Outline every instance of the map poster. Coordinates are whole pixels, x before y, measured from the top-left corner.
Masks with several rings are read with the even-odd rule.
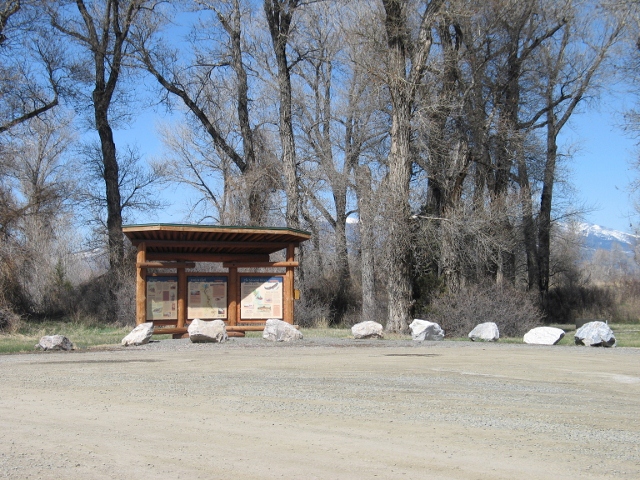
[[[253,276],[251,277],[240,277],[241,289],[241,319],[282,319],[283,313],[283,281],[282,277],[259,277]]]
[[[227,277],[221,276],[188,276],[188,318],[215,319],[227,319]]]
[[[177,291],[178,281],[177,277],[147,277],[147,320],[172,320],[177,319]]]

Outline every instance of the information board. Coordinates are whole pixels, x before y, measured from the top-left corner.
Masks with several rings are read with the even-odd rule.
[[[282,277],[257,276],[240,277],[241,291],[241,319],[282,319],[283,313],[283,281]]]
[[[172,320],[177,319],[177,299],[178,277],[166,276],[168,277],[147,277],[147,320]]]
[[[187,278],[188,284],[188,319],[198,318],[205,319],[227,319],[227,277],[221,276],[190,276]]]

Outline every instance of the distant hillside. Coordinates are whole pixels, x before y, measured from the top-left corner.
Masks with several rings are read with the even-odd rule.
[[[638,236],[606,228],[601,226],[583,223],[578,226],[578,231],[584,238],[584,258],[590,258],[596,250],[605,250],[610,251],[617,247],[630,256],[634,256],[634,249],[639,239]]]

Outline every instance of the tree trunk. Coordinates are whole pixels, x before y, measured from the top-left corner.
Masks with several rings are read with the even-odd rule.
[[[412,293],[411,276],[411,231],[409,223],[410,216],[409,193],[409,184],[411,176],[410,135],[411,131],[410,122],[410,108],[407,104],[395,106],[393,115],[391,135],[391,147],[388,161],[389,169],[387,186],[388,190],[388,198],[385,215],[387,226],[386,256],[387,262],[388,320],[386,327],[388,331],[403,333],[407,331],[410,320],[410,314]]]
[[[265,199],[263,173],[259,171],[255,150],[255,145],[253,131],[251,127],[249,109],[249,90],[247,73],[242,59],[241,13],[239,4],[236,0],[233,7],[233,13],[229,21],[218,14],[230,38],[232,66],[237,78],[237,84],[236,88],[238,121],[242,137],[245,167],[242,172],[248,192],[249,225],[261,226],[263,222],[265,213]]]
[[[103,101],[100,92],[94,91],[93,95],[96,126],[100,138],[103,166],[104,178],[106,189],[108,246],[110,266],[111,270],[118,269],[124,262],[124,252],[122,226],[121,199],[119,185],[119,168],[116,153],[116,147],[113,137],[113,133],[108,120],[108,104]]]
[[[538,281],[538,248],[536,238],[536,225],[533,213],[533,202],[531,196],[531,192],[528,173],[524,157],[524,152],[520,151],[518,162],[518,181],[520,188],[520,201],[522,208],[523,233],[526,256],[528,287],[529,291],[537,287]]]
[[[541,197],[538,233],[538,243],[539,291],[544,299],[549,289],[550,265],[551,214],[553,193],[553,187],[555,180],[555,173],[557,157],[557,132],[555,115],[552,109],[547,116],[547,144],[546,159]]]
[[[286,213],[286,223],[288,227],[299,228],[299,197],[297,177],[296,158],[292,116],[292,91],[289,65],[286,50],[288,42],[293,14],[298,5],[298,0],[265,0],[264,7],[271,36],[274,52],[276,58],[279,101],[279,131],[281,143],[285,193],[287,198]]]
[[[375,262],[374,228],[373,229],[374,215],[372,204],[372,189],[371,172],[368,166],[362,165],[357,167],[356,172],[356,188],[359,216],[361,271],[362,304],[361,311],[361,321],[376,320],[378,317],[376,307]]]
[[[431,28],[443,2],[439,0],[434,0],[427,2],[416,37],[410,45],[409,28],[407,17],[409,2],[397,0],[382,0],[385,11],[385,27],[388,51],[388,82],[387,87],[390,95],[392,108],[391,145],[388,157],[387,196],[385,219],[388,228],[386,242],[388,309],[389,316],[386,329],[395,332],[408,332],[412,302],[411,265],[411,238],[409,192],[409,184],[411,176],[412,158],[411,152],[412,114],[416,93],[426,70],[432,43]]]

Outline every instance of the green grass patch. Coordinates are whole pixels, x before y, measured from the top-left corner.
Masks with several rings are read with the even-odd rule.
[[[100,326],[69,321],[47,321],[43,322],[24,323],[16,334],[0,334],[0,354],[5,354],[25,352],[32,352],[41,337],[47,335],[61,334],[67,337],[77,349],[88,349],[103,346],[111,346],[120,344],[121,340],[131,331],[131,327]],[[640,324],[614,323],[609,325],[615,333],[618,347],[627,347],[640,348]],[[352,338],[351,330],[347,328],[305,328],[301,330],[305,338],[321,338],[348,339]],[[574,346],[575,324],[559,324],[553,326],[563,329],[566,333],[559,345]],[[385,332],[385,340],[409,340],[411,335],[390,334]],[[515,338],[500,338],[499,343],[519,344],[523,341],[521,337]],[[247,332],[246,337],[251,338],[258,338],[262,337],[262,332]],[[445,338],[445,341],[469,341],[468,337],[457,337],[455,338]],[[164,340],[171,339],[171,335],[156,335],[153,340]]]
[[[612,330],[616,339],[616,347],[629,347],[636,348],[640,347],[640,324],[620,323],[609,323],[609,326]],[[575,324],[555,324],[550,326],[563,329],[565,331],[565,335],[558,345],[575,345],[575,335],[576,331]]]
[[[0,334],[0,354],[26,352],[34,351],[36,345],[42,336],[60,334],[68,338],[74,345],[76,349],[85,349],[95,347],[119,344],[124,337],[131,331],[131,327],[102,326],[88,325],[76,322],[56,321],[43,321],[45,322],[24,323],[16,334]]]

